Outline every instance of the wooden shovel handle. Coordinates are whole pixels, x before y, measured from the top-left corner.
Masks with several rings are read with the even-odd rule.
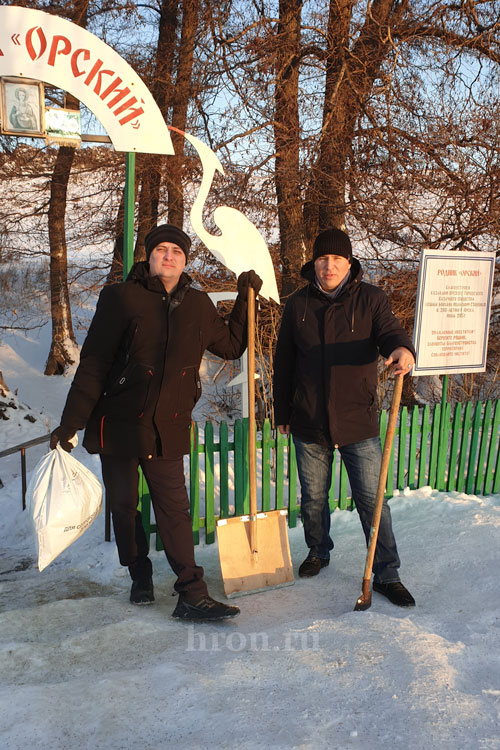
[[[396,376],[390,412],[382,456],[377,493],[372,520],[370,536],[363,580],[363,591],[366,587],[366,583],[368,580],[368,588],[371,576],[384,498],[389,464],[391,456],[392,446],[396,427],[403,384],[403,375]]]
[[[255,293],[253,288],[249,285],[247,302],[248,308],[248,421],[249,478],[250,512],[250,541],[252,553],[257,554],[256,524],[257,504],[256,475],[256,439],[255,416]]]

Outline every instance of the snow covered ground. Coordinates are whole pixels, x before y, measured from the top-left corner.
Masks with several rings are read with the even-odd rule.
[[[156,604],[140,608],[128,604],[129,578],[119,566],[114,544],[104,542],[104,516],[43,572],[39,574],[29,514],[22,511],[18,456],[0,459],[1,490],[0,555],[0,747],[9,750],[49,747],[55,750],[156,750],[160,748],[268,748],[399,750],[500,750],[500,609],[499,584],[500,498],[436,492],[428,487],[397,494],[390,503],[402,562],[401,576],[417,600],[417,608],[403,611],[374,592],[371,609],[365,612],[352,611],[361,588],[365,556],[360,524],[355,513],[336,511],[333,517],[335,548],[331,563],[316,579],[296,579],[295,585],[235,599],[242,612],[234,621],[195,625],[172,620],[174,577],[162,553],[153,552]],[[46,378],[40,374],[49,347],[43,331],[38,337],[9,337],[0,344],[0,368],[9,386],[19,388],[17,406],[29,404],[31,409],[9,409],[9,420],[0,421],[0,450],[44,433],[57,422],[70,381],[66,378]],[[197,547],[197,561],[203,565],[212,596],[224,598],[216,545]],[[306,553],[301,527],[289,531],[295,571]],[[78,447],[73,454],[98,474],[99,462]],[[43,447],[28,451],[29,468],[43,452]],[[23,418],[27,413],[36,417],[35,424]]]

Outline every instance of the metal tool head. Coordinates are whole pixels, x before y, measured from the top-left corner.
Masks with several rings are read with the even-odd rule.
[[[369,609],[371,606],[371,591],[367,594],[363,593],[357,600],[356,604],[353,611],[363,611]]]

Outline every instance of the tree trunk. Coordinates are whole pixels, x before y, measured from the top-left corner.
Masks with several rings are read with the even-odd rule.
[[[60,146],[57,156],[51,183],[51,190],[48,216],[50,251],[50,278],[52,333],[52,342],[45,369],[45,375],[58,375],[63,374],[67,366],[74,363],[72,352],[72,346],[77,344],[73,333],[67,276],[67,252],[65,226],[66,203],[68,182],[74,157],[74,147]]]
[[[298,99],[302,0],[279,0],[279,20],[276,50],[276,76],[274,126],[275,148],[275,184],[277,197],[280,240],[281,275],[282,281],[281,296],[286,297],[296,289],[300,279],[300,269],[305,259],[304,232],[300,185],[299,140],[300,135]]]
[[[186,131],[188,105],[192,95],[192,75],[195,39],[198,27],[200,6],[200,0],[182,0],[182,26],[175,85],[172,94],[172,125],[182,131]],[[172,132],[175,155],[170,159],[167,172],[168,210],[168,219],[170,223],[182,228],[184,216],[183,168],[184,164],[184,138]]]
[[[330,3],[327,32],[325,62],[325,88],[323,104],[322,129],[318,150],[307,192],[304,212],[306,217],[308,238],[312,241],[318,232],[333,226],[340,228],[344,226],[345,202],[345,170],[350,150],[354,123],[359,113],[358,107],[352,94],[349,99],[345,84],[348,73],[350,34],[353,0],[340,0]]]
[[[115,224],[115,236],[111,266],[107,278],[107,284],[117,283],[123,280],[123,262],[124,240],[124,226],[125,204],[125,191],[121,191],[120,203]]]
[[[48,222],[50,253],[50,283],[52,330],[52,342],[45,368],[44,375],[59,375],[64,373],[68,365],[74,364],[74,349],[77,345],[73,330],[67,278],[67,252],[65,222],[68,185],[75,152],[74,147],[60,146],[57,156],[52,177],[48,215]],[[76,0],[69,7],[72,21],[84,29],[87,25],[88,0]],[[70,109],[79,110],[79,102],[73,95],[65,93],[65,106]]]
[[[7,396],[9,389],[4,380],[2,372],[0,370],[0,396],[4,396],[3,397]]]
[[[346,209],[346,189],[349,179],[349,168],[356,125],[364,110],[364,106],[391,46],[391,37],[388,31],[391,24],[396,25],[407,7],[407,0],[397,3],[390,0],[378,0],[373,3],[355,42],[351,40],[353,0],[336,0],[330,3],[327,45],[325,88],[322,134],[309,194],[307,211],[310,227],[320,231],[333,226],[343,228]],[[314,209],[317,205],[317,216]]]
[[[137,176],[140,187],[138,207],[136,241],[134,251],[134,263],[145,259],[145,252],[144,241],[145,237],[151,228],[157,224],[157,214],[158,200],[154,201],[153,197],[156,191],[159,193],[159,179],[156,173],[158,168],[158,162],[162,157],[158,155],[143,154],[139,154],[136,162],[137,168]]]
[[[168,112],[172,102],[173,90],[173,73],[174,55],[176,48],[176,36],[178,25],[179,0],[162,0],[161,4],[158,31],[158,40],[154,66],[154,74],[151,89],[156,102],[165,120],[168,121]],[[137,183],[139,187],[139,200],[137,224],[137,234],[134,255],[135,262],[144,259],[144,239],[149,230],[157,224],[162,168],[165,157],[158,155],[149,155],[143,154],[138,157],[137,164]],[[170,171],[170,162],[175,157],[169,156],[168,165]]]

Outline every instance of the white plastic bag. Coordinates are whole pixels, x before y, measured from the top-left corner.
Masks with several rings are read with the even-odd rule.
[[[35,468],[27,492],[28,504],[32,515],[38,543],[38,565],[40,572],[78,538],[92,523],[100,512],[102,503],[102,487],[96,476],[57,444],[57,448],[44,455]]]

